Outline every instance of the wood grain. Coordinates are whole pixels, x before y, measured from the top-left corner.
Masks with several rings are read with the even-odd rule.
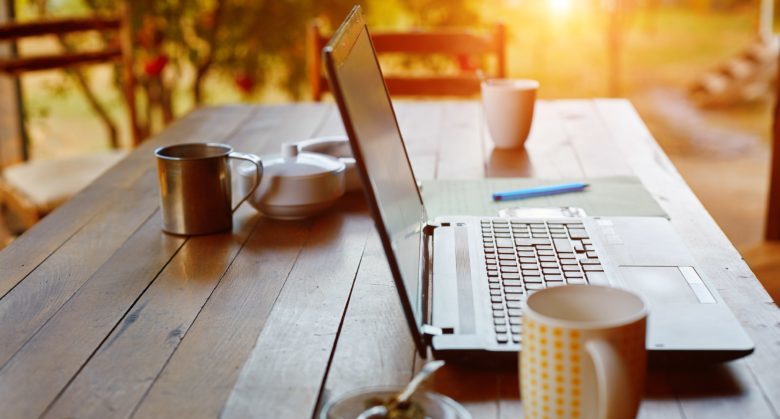
[[[0,254],[0,403],[3,417],[233,417],[311,417],[325,402],[357,388],[402,384],[424,363],[415,353],[379,240],[360,194],[349,194],[337,207],[308,222],[281,223],[262,219],[246,206],[241,208],[234,233],[186,240],[159,233],[152,149],[158,145],[189,141],[229,141],[239,152],[274,153],[281,142],[344,132],[334,105],[304,104],[263,107],[230,107],[198,110],[141,147],[75,199],[58,210]],[[756,353],[739,361],[706,368],[652,369],[639,418],[780,417],[780,376],[774,373],[780,353],[780,312],[670,162],[627,101],[615,100],[539,102],[534,128],[524,150],[494,150],[478,102],[396,102],[396,109],[413,166],[421,178],[470,178],[523,175],[550,178],[571,178],[636,173],[667,213],[696,258],[757,344]],[[523,416],[516,373],[448,365],[428,387],[461,401],[475,418],[506,418]]]
[[[0,253],[0,264],[3,268],[0,278],[0,298],[5,295],[52,254],[59,249],[87,224],[111,209],[124,199],[141,177],[154,172],[155,162],[151,156],[154,149],[159,146],[198,140],[220,140],[228,137],[252,112],[252,107],[229,106],[216,109],[205,109],[197,110],[170,126],[153,140],[144,143],[132,154],[123,160],[79,194],[58,208],[16,240],[14,244]],[[90,259],[86,264],[100,261]]]
[[[317,398],[340,328],[342,318],[372,223],[365,213],[365,205],[361,198],[345,197],[351,201],[351,206],[324,215],[315,222],[310,237],[283,288],[223,410],[220,417],[229,418],[260,417],[291,418],[308,417],[314,413]]]
[[[118,328],[74,380],[53,406],[50,416],[104,417],[108,415],[130,415],[170,357],[243,245],[258,219],[255,210],[245,205],[239,209],[236,216],[241,222],[237,224],[232,235],[220,235],[195,237],[188,240],[155,281],[133,306],[120,324],[133,324],[133,328],[126,331],[124,326]],[[292,111],[284,107],[269,107],[256,114],[227,141],[243,151],[252,143],[258,151],[275,152],[287,136],[308,135],[318,124],[322,116],[322,109],[316,114],[310,113],[311,108],[299,107]],[[143,351],[138,351],[134,344],[139,341],[147,342]],[[290,123],[301,118],[309,122],[295,125]]]

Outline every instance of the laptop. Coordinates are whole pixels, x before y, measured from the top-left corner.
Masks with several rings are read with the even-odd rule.
[[[754,345],[665,217],[595,217],[548,219],[522,219],[452,215],[429,219],[414,175],[361,9],[356,5],[322,52],[327,73],[359,170],[372,217],[378,230],[413,339],[421,356],[426,357],[429,347],[436,358],[460,361],[515,361],[522,346],[522,303],[529,294],[547,287],[586,283],[619,287],[638,293],[649,306],[647,346],[651,359],[725,361],[752,353]]]

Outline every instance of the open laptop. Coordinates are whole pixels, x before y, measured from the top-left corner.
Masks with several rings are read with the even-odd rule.
[[[450,216],[428,219],[361,9],[356,6],[323,50],[328,76],[355,156],[373,218],[381,239],[413,338],[422,357],[430,345],[436,358],[468,360],[514,360],[521,347],[522,302],[529,293],[546,287],[586,283],[622,287],[641,295],[650,307],[647,344],[651,357],[717,360],[728,360],[752,353],[754,345],[714,287],[710,284],[666,218],[657,217],[601,217],[549,219],[519,219],[492,217]]]

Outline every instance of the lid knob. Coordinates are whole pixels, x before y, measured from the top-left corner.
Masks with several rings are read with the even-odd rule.
[[[290,158],[295,158],[299,153],[299,149],[297,143],[283,143],[281,146],[281,154],[285,159]]]

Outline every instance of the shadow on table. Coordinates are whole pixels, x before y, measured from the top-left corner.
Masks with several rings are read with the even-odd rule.
[[[493,149],[488,157],[486,172],[486,177],[529,177],[533,175],[534,170],[527,152],[523,147],[518,149],[505,150],[503,149]]]

